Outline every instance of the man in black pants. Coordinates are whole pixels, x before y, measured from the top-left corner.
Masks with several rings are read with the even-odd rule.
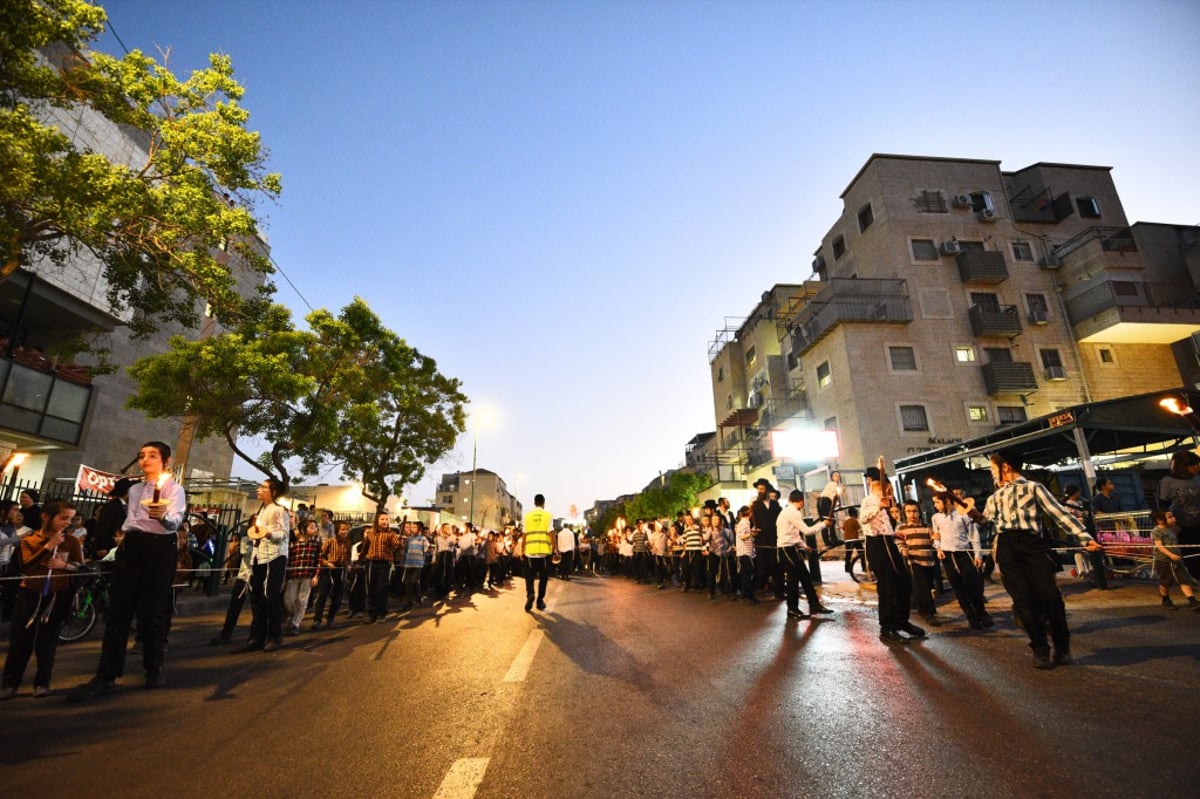
[[[983,514],[973,510],[970,517],[976,520],[986,518],[994,523],[997,531],[996,558],[1005,588],[1013,600],[1014,613],[1019,615],[1033,654],[1033,665],[1041,670],[1072,663],[1064,600],[1055,580],[1059,565],[1042,530],[1043,516],[1049,516],[1064,530],[1079,537],[1090,552],[1100,549],[1081,521],[1060,504],[1043,485],[1028,480],[1021,475],[1022,461],[1018,452],[1005,451],[992,454],[988,459],[996,490],[988,499]],[[1054,645],[1053,658],[1045,633],[1048,624]]]
[[[769,481],[761,477],[753,484],[759,494],[751,505],[751,520],[752,528],[758,531],[755,538],[756,556],[755,569],[759,592],[765,591],[768,579],[772,582],[773,592],[776,599],[780,600],[784,599],[783,581],[777,553],[777,518],[781,511],[780,504],[769,495],[776,491]]]
[[[141,446],[137,459],[144,476],[144,481],[131,487],[124,526],[125,534],[115,561],[110,586],[110,606],[99,665],[93,679],[67,694],[70,701],[82,701],[110,692],[124,672],[130,626],[136,611],[139,634],[143,643],[143,661],[146,688],[160,687],[165,684],[163,670],[165,642],[172,602],[172,587],[177,561],[177,531],[187,510],[185,490],[169,474],[171,450],[167,444],[154,441]]]
[[[889,511],[895,500],[885,488],[880,470],[871,466],[864,474],[870,488],[860,506],[859,513],[867,559],[876,578],[881,641],[890,645],[904,644],[908,640],[900,632],[906,632],[913,638],[923,638],[926,634],[923,629],[909,621],[912,586],[911,576],[894,541],[894,530]]]

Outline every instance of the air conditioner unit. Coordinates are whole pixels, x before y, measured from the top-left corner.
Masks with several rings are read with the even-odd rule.
[[[814,271],[818,271],[822,270],[825,266],[826,262],[823,255],[817,255],[814,259],[812,263],[812,268]]]
[[[1061,261],[1058,256],[1052,253],[1050,253],[1040,259],[1039,264],[1042,268],[1054,270],[1061,267]]]
[[[957,194],[952,197],[952,206],[962,208],[971,207],[972,203],[971,195],[967,194]]]
[[[996,221],[996,213],[994,209],[989,208],[985,208],[978,211],[977,214],[979,221],[984,222],[992,222]]]
[[[763,399],[760,391],[751,391],[748,397],[747,407],[753,409],[759,408],[762,404]]]
[[[1034,309],[1029,312],[1029,323],[1036,325],[1044,325],[1048,324],[1048,315],[1046,310],[1038,309]]]
[[[940,252],[944,255],[955,255],[961,253],[962,251],[961,243],[956,240],[949,240],[941,243],[940,248]]]
[[[1045,376],[1048,381],[1062,381],[1067,379],[1067,374],[1065,368],[1060,366],[1048,367],[1045,370]]]

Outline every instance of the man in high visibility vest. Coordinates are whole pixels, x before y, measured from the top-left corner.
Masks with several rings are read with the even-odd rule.
[[[544,509],[545,499],[542,494],[537,494],[534,499],[535,508],[524,515],[523,525],[524,533],[525,576],[527,599],[524,610],[531,613],[535,600],[535,576],[537,580],[536,606],[538,610],[545,610],[545,597],[549,575],[551,556],[558,553],[557,537],[551,533],[553,519],[551,514]]]

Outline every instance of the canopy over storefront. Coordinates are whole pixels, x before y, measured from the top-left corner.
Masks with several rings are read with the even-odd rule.
[[[1090,481],[1095,479],[1095,460],[1103,455],[1106,460],[1119,460],[1119,456],[1127,456],[1129,460],[1143,460],[1166,455],[1178,448],[1196,446],[1200,419],[1194,412],[1185,416],[1170,412],[1159,404],[1164,398],[1173,397],[1184,407],[1200,408],[1200,392],[1193,389],[1179,388],[1069,407],[1055,413],[1013,425],[951,445],[896,459],[893,467],[903,483],[925,474],[954,473],[985,467],[987,454],[1002,449],[1019,451],[1027,465],[1036,467],[1071,466],[1082,468]]]

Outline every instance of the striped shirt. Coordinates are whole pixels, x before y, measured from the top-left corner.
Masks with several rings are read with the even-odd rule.
[[[322,567],[344,567],[350,563],[350,544],[349,539],[340,539],[335,537],[324,542],[320,558]]]
[[[278,504],[273,503],[260,509],[253,521],[252,525],[265,532],[265,537],[255,541],[252,557],[252,564],[260,564],[267,563],[279,557],[286,557],[288,553],[288,541],[290,529],[290,516],[286,508]]]
[[[756,553],[755,544],[755,538],[751,529],[750,519],[747,518],[739,520],[735,528],[736,534],[736,553],[738,557],[747,557],[754,558]]]
[[[1066,508],[1043,485],[1018,476],[1015,480],[1000,487],[988,498],[982,516],[994,523],[998,534],[1016,530],[1040,536],[1042,530],[1042,514],[1048,514],[1058,526],[1069,533],[1077,536],[1085,543],[1093,540],[1086,530],[1085,525]]]
[[[288,579],[310,579],[316,575],[319,560],[320,540],[319,537],[296,541],[289,552],[289,560],[287,572]]]
[[[703,539],[700,530],[694,527],[688,527],[683,534],[684,551],[700,551],[703,547]]]
[[[404,550],[404,559],[403,564],[405,568],[414,568],[421,569],[425,564],[425,553],[429,543],[425,536],[418,534],[413,534],[407,540]]]
[[[901,553],[910,563],[923,567],[931,567],[936,565],[936,556],[932,540],[932,528],[922,525],[912,525],[905,523],[897,529],[896,540]]]
[[[647,552],[649,548],[647,531],[641,527],[635,529],[632,535],[633,552],[637,553],[643,553]]]

